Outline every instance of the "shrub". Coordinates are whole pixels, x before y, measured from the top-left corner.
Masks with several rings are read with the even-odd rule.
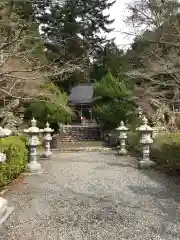
[[[141,149],[140,142],[140,133],[136,132],[128,132],[127,146],[129,151],[136,153],[140,153]]]
[[[19,134],[18,136],[20,140],[24,142],[25,146],[28,147],[28,135],[26,134]]]
[[[119,125],[121,120],[132,124],[136,118],[135,113],[135,108],[134,104],[132,100],[133,94],[133,90],[129,80],[127,77],[121,76],[118,78],[113,77],[111,73],[109,73],[104,77],[103,77],[101,81],[94,84],[94,98],[95,96],[96,100],[94,103],[93,113],[96,118],[102,123],[105,128],[109,128],[113,129]]]
[[[176,132],[174,133],[168,133],[161,135],[157,136],[154,141],[152,148],[152,156],[153,160],[157,162],[158,165],[162,165],[168,167],[176,169],[180,169],[180,132]]]
[[[61,123],[70,122],[70,114],[63,109],[63,107],[56,104],[52,102],[48,101],[49,102],[35,101],[37,102],[32,102],[26,110],[25,113],[25,118],[30,119],[32,119],[32,117],[35,117],[38,122],[38,125],[40,128],[44,128],[47,121],[50,123],[52,128],[56,130],[59,130],[58,123],[63,122]]]
[[[24,143],[27,149],[29,149],[29,145],[28,140],[29,138],[27,134],[22,134],[18,135],[19,137]],[[43,146],[44,142],[44,138],[42,134],[40,134],[38,138],[40,143],[39,144],[37,147],[37,148],[41,148]]]
[[[48,121],[53,129],[58,132],[59,128],[58,123],[70,123],[71,121],[71,117],[72,113],[71,109],[68,105],[68,95],[53,83],[47,83],[42,86],[43,91],[48,93],[49,98],[46,95],[46,100],[42,97],[33,101],[27,102],[27,107],[25,113],[25,119],[29,120],[33,117],[35,117],[38,122],[38,127],[43,128],[45,127],[45,123]]]
[[[175,115],[175,122],[178,129],[180,129],[180,113],[178,112],[176,112]]]
[[[127,121],[131,123],[134,121],[135,117],[132,110],[133,109],[133,105],[130,103],[122,102],[119,100],[118,99],[115,103],[115,100],[111,100],[111,101],[97,104],[94,106],[93,111],[94,114],[98,119],[101,122],[105,125],[105,128],[109,128],[107,127],[113,128],[118,126],[122,120],[126,123]]]
[[[28,154],[26,146],[24,141],[23,141],[17,136],[10,136],[10,137],[3,139],[2,140],[0,143],[0,148],[2,152],[6,154],[7,158],[6,162],[4,163],[0,163],[0,188],[1,188],[9,183],[15,178],[22,172],[25,170],[27,162]]]
[[[168,133],[157,135],[155,138],[151,148],[151,158],[155,161],[157,165],[173,169],[180,169],[180,132],[176,132],[174,133]],[[140,137],[138,133],[136,132],[129,132],[128,135],[128,143],[127,141],[129,151],[143,155],[141,153]]]

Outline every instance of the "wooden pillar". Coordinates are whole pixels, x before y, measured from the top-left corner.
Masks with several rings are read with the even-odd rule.
[[[89,112],[90,110],[90,119],[92,122],[92,108],[90,108]]]
[[[82,118],[82,105],[80,105],[80,115]]]

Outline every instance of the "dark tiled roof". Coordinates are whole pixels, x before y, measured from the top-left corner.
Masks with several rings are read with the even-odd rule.
[[[93,101],[93,86],[92,84],[88,84],[86,85],[79,85],[75,87],[72,88],[71,93],[69,96],[69,102],[72,104],[85,104],[92,103]]]

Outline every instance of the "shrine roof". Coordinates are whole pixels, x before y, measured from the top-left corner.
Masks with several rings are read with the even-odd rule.
[[[71,92],[68,99],[71,104],[88,104],[92,103],[94,99],[93,96],[93,85],[91,84],[80,84],[82,85],[78,85],[72,88]]]

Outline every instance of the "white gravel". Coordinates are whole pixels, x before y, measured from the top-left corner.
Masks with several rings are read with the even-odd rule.
[[[15,185],[12,191],[8,192],[5,196],[11,204],[15,205],[15,209],[9,220],[0,229],[0,239],[7,240],[104,240],[122,240],[126,239],[139,240],[173,240],[180,239],[180,188],[169,180],[162,174],[151,171],[145,171],[137,169],[137,163],[135,159],[128,157],[117,157],[111,153],[85,152],[78,152],[74,153],[56,153],[55,159],[42,161],[45,170],[43,174],[39,176],[27,176],[24,183]]]

